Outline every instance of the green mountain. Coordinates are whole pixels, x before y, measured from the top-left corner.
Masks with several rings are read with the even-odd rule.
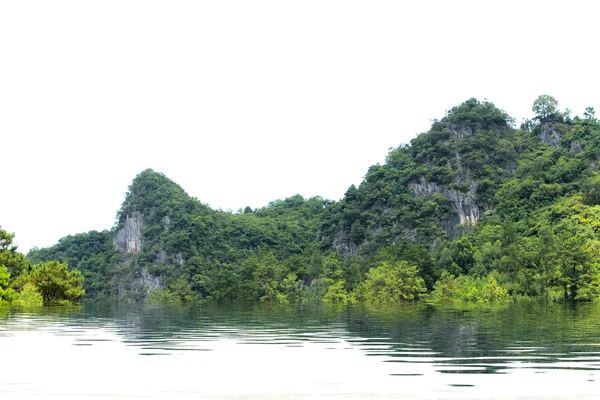
[[[152,291],[180,284],[192,294],[239,300],[249,295],[230,287],[233,283],[245,285],[247,280],[251,280],[258,259],[276,263],[283,262],[302,277],[303,258],[309,249],[314,249],[319,217],[330,202],[320,198],[305,199],[299,195],[270,203],[267,207],[256,210],[247,209],[238,214],[213,210],[188,194],[177,184],[162,174],[149,169],[136,176],[117,217],[117,223],[113,231],[93,232],[65,237],[54,247],[32,250],[27,256],[33,263],[51,259],[60,260],[82,271],[86,280],[87,296],[120,297],[142,300]]]
[[[158,301],[187,301],[199,298],[233,301],[256,301],[290,303],[313,301],[345,302],[351,300],[390,302],[426,297],[439,301],[495,301],[506,298],[539,297],[556,300],[593,300],[599,293],[600,174],[596,171],[600,149],[600,125],[590,107],[581,119],[557,109],[556,99],[541,95],[534,104],[535,117],[517,129],[509,116],[491,103],[471,99],[447,112],[442,119],[434,121],[429,131],[389,152],[385,164],[371,166],[359,187],[351,186],[340,202],[297,196],[273,202],[263,208],[233,213],[213,210],[188,194],[172,180],[152,170],[143,171],[134,179],[112,230],[64,237],[54,247],[33,250],[27,256],[33,263],[53,259],[64,262],[83,272],[87,297],[117,297],[137,300],[149,298]]]

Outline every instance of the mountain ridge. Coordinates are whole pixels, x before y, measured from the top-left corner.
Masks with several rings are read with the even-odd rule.
[[[569,203],[571,208],[586,208],[581,213],[595,215],[600,185],[595,166],[600,152],[600,127],[590,107],[583,119],[558,110],[556,101],[551,96],[539,96],[533,108],[537,116],[517,129],[509,115],[489,102],[471,99],[449,110],[441,120],[434,120],[430,130],[389,152],[384,164],[371,166],[360,186],[351,185],[341,200],[336,202],[317,197],[307,199],[297,195],[254,210],[247,208],[238,214],[209,209],[164,175],[147,168],[135,177],[117,217],[117,224],[113,231],[63,239],[51,248],[33,251],[27,256],[36,262],[53,257],[84,271],[90,295],[141,300],[149,297],[202,298],[244,301],[295,302],[305,299],[346,299],[364,296],[364,284],[383,263],[413,265],[426,290],[435,297],[437,283],[461,286],[449,278],[469,277],[470,283],[461,283],[480,291],[491,277],[513,297],[550,295],[557,299],[589,299],[597,295],[596,237],[586,224],[571,229],[581,240],[577,246],[595,257],[573,261],[585,274],[570,273],[556,263],[539,261],[541,251],[566,256],[559,242],[567,240],[561,220],[546,228],[543,219],[550,209]],[[88,241],[102,241],[90,251]]]

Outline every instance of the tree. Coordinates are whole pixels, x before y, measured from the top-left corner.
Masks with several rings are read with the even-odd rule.
[[[553,97],[549,95],[540,95],[535,101],[533,105],[532,110],[536,115],[535,119],[542,121],[547,121],[551,117],[558,113],[558,104],[557,100]]]
[[[348,300],[348,294],[345,288],[345,282],[342,278],[342,280],[335,281],[335,282],[329,285],[323,297],[323,302],[328,303],[338,303],[345,304]]]
[[[565,300],[590,300],[597,296],[598,292],[598,274],[597,255],[593,249],[581,233],[572,233],[556,238],[559,242],[557,258],[559,265],[557,273],[557,280],[563,291],[563,296]]]
[[[17,246],[13,244],[14,234],[11,234],[0,228],[0,265],[5,266],[8,271],[13,277],[22,273],[27,269],[28,263],[23,254],[17,252]]]
[[[460,267],[461,271],[470,272],[475,262],[474,256],[475,250],[469,237],[465,235],[461,237],[456,241],[456,245],[452,259]]]
[[[15,292],[9,285],[10,274],[8,270],[4,265],[0,265],[0,305],[4,302],[9,302],[14,298]]]
[[[586,107],[584,114],[584,117],[588,120],[594,120],[595,118],[595,111],[593,107]]]
[[[582,187],[583,195],[583,200],[585,204],[590,205],[596,205],[600,204],[600,174],[594,173],[586,179],[583,183]]]
[[[29,283],[25,283],[21,291],[16,294],[12,302],[13,305],[28,306],[39,306],[43,305],[43,298],[37,290],[34,285],[28,282]]]
[[[278,302],[284,304],[297,304],[302,302],[302,290],[300,284],[295,273],[289,273],[283,280],[282,284],[280,285],[281,293],[278,294]]]
[[[80,271],[76,270],[69,271],[66,263],[60,263],[56,261],[48,261],[40,264],[34,265],[30,277],[31,281],[36,287],[42,296],[45,302],[58,301],[77,301],[86,293],[83,289],[83,276]]]
[[[367,272],[365,281],[359,286],[358,291],[361,293],[359,297],[371,303],[398,303],[404,301],[418,299],[420,295],[426,291],[424,280],[418,274],[419,272],[417,267],[409,264],[405,261],[401,261],[394,263],[384,262],[376,268],[372,268]]]
[[[258,289],[259,302],[273,303],[277,301],[277,297],[279,286],[283,278],[283,269],[272,252],[261,252],[257,258],[256,262],[257,264],[254,274],[254,280]]]
[[[323,271],[323,257],[321,253],[315,250],[312,254],[310,260],[309,269],[309,273],[313,282],[315,285],[315,299],[318,301],[320,298],[321,293],[320,292],[320,284],[319,279]]]
[[[192,285],[191,281],[188,276],[184,275],[180,275],[177,279],[170,284],[169,287],[171,291],[177,300],[182,303],[187,303],[197,299],[198,295],[193,292]]]
[[[488,278],[481,291],[481,299],[485,302],[505,302],[510,300],[510,297],[506,289],[502,288],[498,283],[494,277],[490,275]]]
[[[434,285],[434,289],[431,294],[434,300],[440,302],[453,302],[456,297],[456,291],[457,291],[455,278],[449,271],[444,270],[441,276]]]
[[[453,259],[451,250],[446,247],[440,252],[438,259],[438,264],[441,270],[445,270],[451,274],[459,275],[463,270],[456,263]]]

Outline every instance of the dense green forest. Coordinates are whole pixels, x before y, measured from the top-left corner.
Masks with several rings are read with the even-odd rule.
[[[544,94],[533,102],[534,117],[517,128],[512,118],[489,102],[471,99],[449,110],[441,120],[434,120],[430,130],[388,152],[385,164],[370,167],[359,187],[351,185],[340,201],[293,196],[258,209],[245,208],[232,213],[213,209],[187,194],[180,186],[162,174],[149,169],[140,173],[133,181],[112,230],[67,236],[50,248],[31,250],[23,262],[30,266],[52,261],[82,271],[86,298],[140,300],[177,303],[201,300],[298,304],[321,301],[333,303],[364,302],[379,304],[422,299],[435,302],[498,302],[537,299],[548,301],[593,301],[600,295],[600,175],[597,164],[600,153],[600,125],[590,106],[581,118],[559,108],[555,99]],[[21,273],[4,263],[14,277]]]

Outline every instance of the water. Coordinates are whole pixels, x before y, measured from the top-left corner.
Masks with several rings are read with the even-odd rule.
[[[342,308],[311,307],[302,309],[255,307],[222,307],[211,305],[196,307],[140,307],[89,304],[76,308],[45,308],[37,310],[0,309],[0,399],[54,398],[59,399],[238,399],[402,398],[427,399],[450,398],[600,398],[600,305],[512,305],[497,309],[481,308],[459,309],[417,305],[381,309],[356,307]]]

